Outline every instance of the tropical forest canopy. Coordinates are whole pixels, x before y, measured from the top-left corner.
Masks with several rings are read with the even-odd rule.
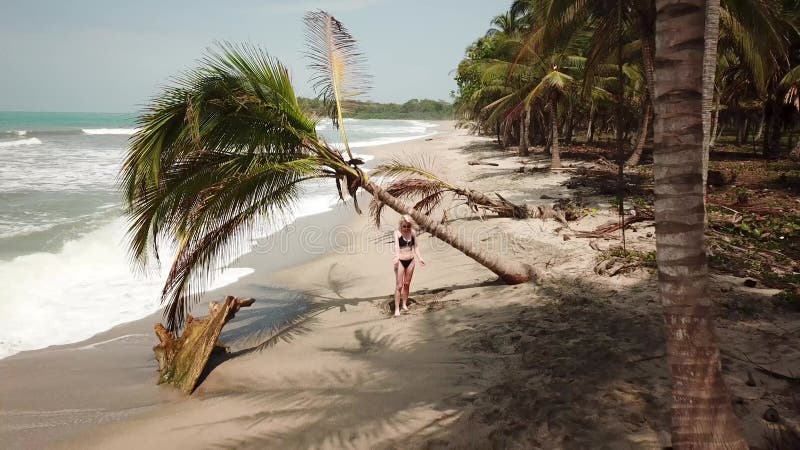
[[[434,120],[451,120],[453,116],[453,105],[447,101],[424,99],[412,99],[402,104],[390,103],[380,103],[368,101],[348,101],[343,113],[345,117],[361,119],[411,119]],[[297,99],[302,109],[322,118],[327,115],[323,101],[317,98],[305,98],[301,97]]]
[[[549,146],[553,139],[571,143],[582,129],[581,139],[591,141],[606,132],[615,132],[617,105],[621,107],[622,132],[627,147],[632,146],[641,152],[651,122],[655,36],[655,0],[608,2],[601,0],[514,0],[508,11],[493,18],[486,18],[491,27],[470,44],[456,71],[457,90],[455,100],[457,118],[471,123],[483,132],[497,134],[504,144]],[[721,0],[716,74],[712,114],[712,148],[720,136],[731,144],[748,145],[768,157],[778,157],[789,152],[797,141],[800,75],[800,3],[796,0]]]

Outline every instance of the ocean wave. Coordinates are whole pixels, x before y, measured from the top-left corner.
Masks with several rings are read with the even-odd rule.
[[[135,133],[140,129],[136,128],[99,128],[97,129],[84,129],[80,130],[85,134],[90,135],[131,135]]]
[[[0,283],[5,287],[4,302],[0,303],[0,359],[19,352],[81,341],[117,325],[139,319],[157,311],[160,307],[160,292],[168,266],[162,267],[160,275],[143,279],[132,274],[127,251],[123,246],[127,227],[123,219],[119,219],[64,244],[60,251],[35,253],[19,256],[10,261],[0,261]],[[254,271],[249,268],[231,268],[218,271],[209,291],[229,284]]]
[[[22,146],[36,145],[43,144],[40,140],[34,137],[32,138],[22,139],[11,141],[0,141],[0,148],[6,148]]]
[[[118,218],[63,244],[62,249],[52,252],[40,252],[19,256],[9,261],[0,261],[0,285],[5,287],[4,296],[5,302],[0,302],[0,359],[22,351],[39,349],[54,345],[63,345],[81,341],[120,324],[140,319],[161,309],[160,292],[170,267],[165,264],[158,273],[146,278],[138,277],[132,273],[127,251],[123,246],[128,227],[124,219]],[[311,185],[308,193],[283,223],[254,230],[251,238],[265,237],[277,231],[297,218],[329,211],[336,203],[336,197],[330,194],[330,187]],[[254,269],[246,267],[225,267],[252,249],[251,242],[244,241],[230,252],[224,268],[216,270],[211,284],[207,287],[206,292],[231,284],[252,273]],[[174,254],[173,247],[165,244],[162,248],[163,256]]]
[[[8,131],[4,131],[0,132],[0,134],[7,134],[19,136],[24,136],[27,134],[27,130],[6,130]]]
[[[0,219],[0,239],[5,239],[28,235],[36,233],[39,233],[50,230],[59,225],[58,221],[54,221],[42,223],[20,223],[8,221]]]

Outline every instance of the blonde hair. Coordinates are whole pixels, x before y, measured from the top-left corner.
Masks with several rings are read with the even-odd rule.
[[[407,214],[402,214],[400,218],[398,225],[398,229],[401,229],[403,224],[407,223],[411,225],[412,229],[412,230],[416,229],[416,224],[411,216]]]

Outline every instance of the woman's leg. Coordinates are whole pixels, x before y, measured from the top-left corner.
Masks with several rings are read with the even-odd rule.
[[[399,317],[400,313],[400,303],[405,275],[405,269],[402,264],[398,262],[395,266],[395,272],[396,276],[395,281],[395,308],[394,315]]]
[[[402,310],[406,311],[408,310],[407,303],[409,293],[410,285],[411,280],[413,276],[415,265],[415,261],[412,261],[408,268],[405,268],[403,280],[402,291]]]

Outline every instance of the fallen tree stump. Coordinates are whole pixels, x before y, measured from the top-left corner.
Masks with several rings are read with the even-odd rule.
[[[179,338],[159,323],[155,325],[155,332],[161,342],[153,348],[159,367],[160,376],[157,384],[168,383],[173,385],[189,395],[194,389],[212,354],[215,350],[228,352],[227,347],[220,343],[218,339],[225,324],[232,319],[240,308],[252,305],[256,299],[236,298],[232,296],[227,296],[222,303],[214,302],[209,303],[209,316],[198,319],[188,315],[183,333]]]

